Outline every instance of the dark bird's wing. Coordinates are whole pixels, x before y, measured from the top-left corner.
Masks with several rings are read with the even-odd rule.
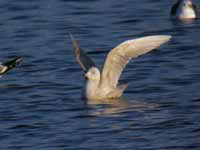
[[[182,1],[178,0],[177,3],[174,4],[171,10],[171,14],[172,16],[175,15],[178,8],[181,2]]]
[[[193,4],[192,6],[194,10],[196,15],[197,15],[198,12],[197,11],[197,5]],[[197,17],[198,17],[199,16],[197,16]]]
[[[94,63],[90,57],[88,56],[87,55],[80,47],[77,41],[73,36],[73,35],[70,34],[70,35],[72,42],[74,52],[76,59],[80,66],[85,72],[87,71],[92,67],[96,67],[95,63]]]

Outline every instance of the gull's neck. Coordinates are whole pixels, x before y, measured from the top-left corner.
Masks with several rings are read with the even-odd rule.
[[[87,80],[86,83],[86,90],[85,88],[86,92],[85,90],[86,94],[85,92],[86,95],[85,96],[89,99],[95,98],[96,97],[96,93],[97,93],[99,86],[99,82],[101,81],[97,80]]]

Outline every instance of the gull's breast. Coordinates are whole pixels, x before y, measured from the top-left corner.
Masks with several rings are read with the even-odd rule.
[[[190,8],[180,8],[179,10],[178,8],[177,14],[176,14],[178,18],[182,20],[187,19],[195,19],[196,17],[196,15],[194,9]]]

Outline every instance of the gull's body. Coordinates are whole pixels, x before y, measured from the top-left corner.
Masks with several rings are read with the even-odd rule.
[[[85,87],[85,97],[89,100],[101,100],[119,98],[123,93],[127,86],[127,84],[119,85],[118,81],[124,68],[131,58],[135,58],[152,50],[158,47],[169,40],[172,36],[149,36],[141,38],[126,41],[122,43],[110,51],[106,57],[102,71],[101,71],[97,68],[95,64],[85,53],[79,46],[76,40],[72,37],[73,45],[76,58],[82,69],[86,72],[85,75],[86,79],[87,79]]]
[[[176,18],[180,20],[189,20],[196,19],[197,17],[197,9],[196,5],[192,3],[192,0],[178,0],[173,6],[171,10],[171,15]]]
[[[108,86],[102,83],[101,80],[101,75],[99,69],[95,67],[93,67],[89,69],[89,70],[85,75],[85,76],[87,80],[85,90],[85,97],[88,99],[103,99],[107,98],[109,99],[118,98],[122,95],[124,90],[126,89],[127,85],[127,84],[122,85],[118,86]]]
[[[0,75],[4,74],[10,70],[16,67],[16,64],[17,66],[20,62],[21,64],[22,59],[20,58],[17,58],[13,59],[2,64],[0,64]]]

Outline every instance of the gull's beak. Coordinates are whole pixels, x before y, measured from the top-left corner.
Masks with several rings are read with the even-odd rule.
[[[85,80],[88,80],[89,79],[86,73],[84,76]]]

